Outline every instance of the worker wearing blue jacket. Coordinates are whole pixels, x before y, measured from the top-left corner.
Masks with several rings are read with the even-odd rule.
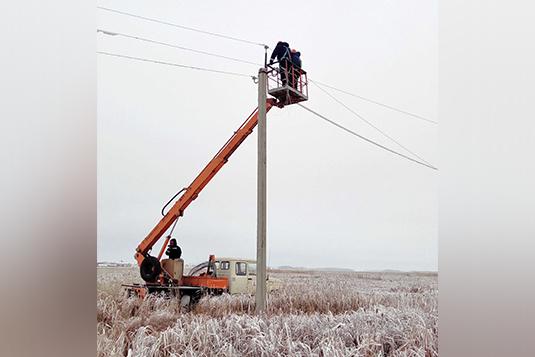
[[[296,49],[292,49],[290,54],[291,58],[291,62],[294,68],[293,69],[292,73],[293,75],[291,79],[291,85],[293,88],[297,88],[298,80],[299,82],[300,73],[300,69],[302,65],[302,62],[300,57],[301,53],[300,52],[295,50]]]
[[[275,58],[277,58],[279,65],[280,73],[283,86],[287,84],[287,73],[286,73],[289,68],[291,64],[291,60],[290,47],[287,42],[279,41],[273,51],[270,58],[270,64],[273,64]]]
[[[291,60],[293,65],[298,68],[301,68],[302,62],[300,58],[301,54],[300,52],[295,50],[296,49],[292,49],[291,52]]]

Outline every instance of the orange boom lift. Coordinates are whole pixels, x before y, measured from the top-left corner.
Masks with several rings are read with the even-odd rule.
[[[153,247],[172,225],[183,215],[185,210],[198,196],[203,189],[225,164],[240,145],[252,132],[258,122],[258,107],[252,113],[198,175],[188,187],[180,191],[177,195],[183,193],[180,197],[143,240],[138,245],[134,256],[140,268],[141,277],[147,283],[143,285],[139,284],[122,285],[127,287],[128,291],[142,297],[148,292],[171,292],[175,295],[192,295],[202,290],[207,290],[211,292],[222,292],[228,289],[228,278],[216,276],[213,264],[215,256],[211,255],[209,259],[208,270],[203,276],[192,276],[182,275],[182,269],[178,276],[167,270],[161,263],[161,258],[172,235],[167,236],[157,256],[149,255]],[[275,98],[268,98],[266,102],[266,113],[274,106],[282,107],[308,99],[308,89],[306,72],[300,69],[295,73],[298,69],[268,66],[268,72],[267,91]],[[297,77],[296,83],[292,86],[282,83],[279,77],[281,71],[286,71],[286,79],[289,75]]]

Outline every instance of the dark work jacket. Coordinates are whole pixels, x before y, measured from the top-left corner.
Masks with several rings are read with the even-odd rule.
[[[169,257],[169,259],[179,259],[181,256],[181,248],[178,246],[169,246],[166,251],[166,255],[170,256]]]
[[[291,61],[294,66],[298,68],[301,68],[301,64],[302,64],[300,57],[300,52],[296,52],[291,54]]]
[[[290,58],[290,53],[289,44],[286,42],[278,42],[272,53],[270,58],[272,62],[276,57],[279,62],[283,59],[286,58]]]

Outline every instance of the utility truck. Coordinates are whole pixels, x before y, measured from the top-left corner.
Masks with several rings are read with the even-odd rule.
[[[256,291],[256,260],[225,257],[221,257],[214,260],[214,265],[216,276],[227,278],[228,284],[227,292],[231,294],[254,294]],[[189,273],[190,276],[200,276],[204,275],[208,267],[208,263],[204,262],[191,269]],[[278,290],[281,286],[281,280],[279,279],[273,278],[268,275],[267,282],[268,291]]]

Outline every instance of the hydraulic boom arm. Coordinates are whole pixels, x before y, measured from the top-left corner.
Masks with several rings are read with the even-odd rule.
[[[232,154],[252,131],[257,124],[258,120],[258,107],[253,112],[212,159],[194,180],[173,206],[143,240],[138,246],[136,250],[135,258],[140,265],[156,242],[160,239],[171,225],[181,216],[192,201],[196,199],[202,190],[228,160]],[[269,111],[275,103],[275,99],[268,99],[266,103],[266,111]],[[163,247],[158,258],[161,258]]]

